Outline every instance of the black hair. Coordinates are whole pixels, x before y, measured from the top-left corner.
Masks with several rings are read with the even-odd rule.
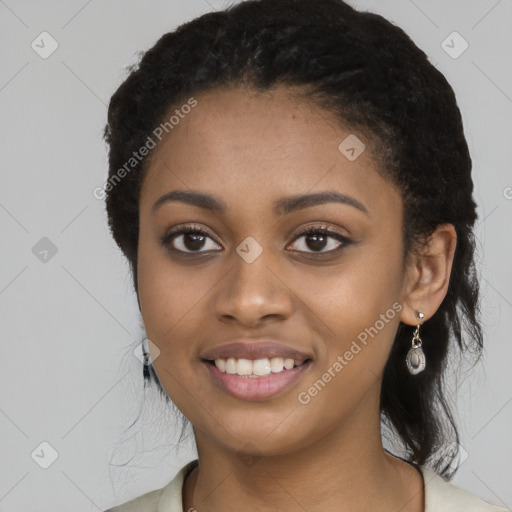
[[[377,14],[357,11],[342,0],[247,0],[218,11],[205,14],[162,36],[141,58],[111,98],[104,135],[109,147],[109,179],[112,185],[105,196],[109,224],[113,237],[129,261],[136,294],[140,190],[150,159],[144,157],[120,180],[112,181],[137,149],[144,145],[157,127],[167,119],[171,111],[192,96],[220,87],[237,87],[264,92],[278,86],[290,87],[335,116],[343,124],[366,134],[381,173],[401,191],[404,207],[404,258],[427,241],[438,225],[449,222],[456,230],[457,242],[448,291],[438,310],[420,329],[428,365],[421,374],[409,375],[404,362],[415,327],[400,323],[383,375],[381,398],[381,418],[402,443],[406,461],[428,466],[451,478],[459,439],[446,394],[444,381],[449,347],[459,352],[480,355],[483,345],[482,331],[477,316],[479,312],[479,286],[474,263],[475,243],[472,229],[477,218],[471,174],[472,164],[454,91],[447,81],[403,30]],[[144,382],[155,381],[165,399],[171,403],[150,364],[144,367]],[[456,448],[446,453],[446,446]]]

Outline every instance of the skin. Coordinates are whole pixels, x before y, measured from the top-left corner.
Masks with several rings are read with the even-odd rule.
[[[184,511],[193,507],[199,512],[244,510],[249,511],[342,511],[365,510],[419,512],[424,509],[423,478],[414,467],[384,452],[380,437],[379,402],[382,374],[399,322],[417,326],[416,310],[425,313],[424,323],[434,314],[447,293],[457,233],[449,223],[438,227],[424,253],[409,256],[404,269],[402,240],[403,206],[400,191],[379,173],[366,135],[342,126],[334,117],[282,87],[263,94],[237,88],[218,89],[196,96],[198,104],[156,148],[141,191],[138,271],[139,298],[147,336],[161,351],[153,364],[164,389],[194,427],[200,465],[185,481],[183,496]],[[314,355],[313,366],[289,390],[266,401],[249,401],[233,398],[214,386],[199,355],[203,350],[240,337],[269,337]],[[397,302],[403,307],[306,406],[298,402],[296,395],[312,386],[361,333]],[[331,190],[354,197],[367,208],[368,214],[346,204],[328,202],[277,216],[273,211],[273,202],[283,197]],[[175,190],[193,190],[214,196],[227,205],[223,214],[181,202],[167,202],[152,213],[152,205],[165,193]],[[188,235],[179,235],[165,247],[159,240],[173,226],[197,224],[209,233],[203,244],[190,245]],[[353,242],[348,246],[329,236],[323,247],[306,235],[295,236],[305,226],[326,225]],[[349,161],[337,147],[352,132],[368,147],[355,161]],[[260,243],[262,254],[249,264],[235,250],[248,235]],[[239,455],[256,455],[249,465]],[[169,251],[173,245],[189,254]]]

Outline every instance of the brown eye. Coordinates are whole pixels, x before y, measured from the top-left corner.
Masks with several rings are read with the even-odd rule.
[[[336,231],[330,229],[325,227],[310,227],[299,233],[299,235],[294,240],[294,244],[303,237],[305,243],[299,244],[299,248],[294,248],[300,252],[319,253],[327,253],[334,252],[350,244],[350,240]],[[338,245],[337,243],[333,240],[338,240]]]
[[[200,228],[196,227],[190,227],[186,228],[180,228],[173,230],[165,235],[160,242],[170,250],[185,253],[201,253],[215,250],[219,247],[208,234],[207,232]],[[212,242],[214,243],[208,243],[208,241]]]

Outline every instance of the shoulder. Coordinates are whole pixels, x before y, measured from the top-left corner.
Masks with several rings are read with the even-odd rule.
[[[104,512],[138,512],[142,510],[149,512],[156,512],[161,496],[163,489],[157,489],[159,490],[152,491],[122,504],[109,509]]]
[[[466,512],[510,512],[510,509],[500,506],[492,504],[456,486],[452,483],[447,481],[432,470],[428,468],[420,468],[424,478],[425,492],[425,512],[458,512],[462,510]]]
[[[187,474],[197,465],[197,459],[188,463],[180,469],[173,479],[166,485],[162,488],[149,492],[122,504],[104,511],[105,512],[139,512],[143,510],[145,512],[158,512],[161,510],[170,510],[178,512],[182,512],[182,493],[183,483]]]

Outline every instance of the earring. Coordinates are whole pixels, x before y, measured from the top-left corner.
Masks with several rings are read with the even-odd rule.
[[[422,345],[422,341],[419,335],[420,324],[418,324],[413,334],[412,342],[412,346],[409,351],[406,357],[406,363],[408,370],[412,375],[416,375],[424,370],[426,365],[426,360],[425,355],[421,347]],[[424,314],[420,312],[417,312],[417,316],[421,319],[424,318]]]

